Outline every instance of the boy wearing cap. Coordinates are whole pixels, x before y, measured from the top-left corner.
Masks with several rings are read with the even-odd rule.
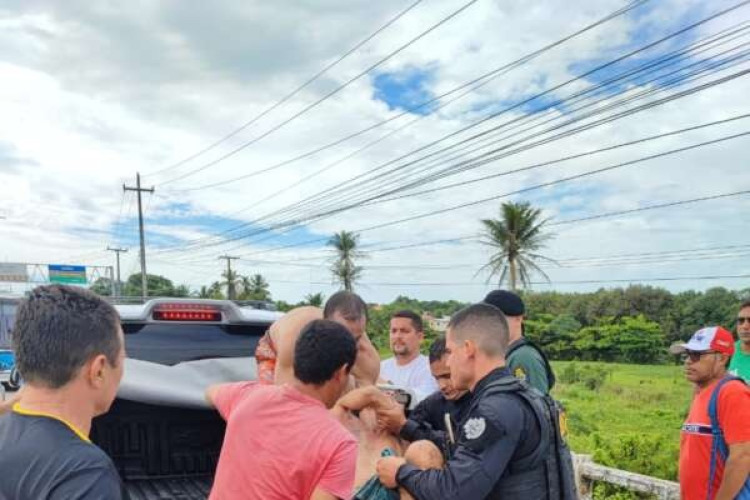
[[[684,355],[686,379],[696,385],[696,393],[687,418],[681,430],[679,473],[682,500],[730,500],[735,498],[743,488],[750,472],[750,390],[743,382],[732,378],[726,379],[728,362],[734,353],[734,343],[731,333],[720,327],[709,327],[696,332],[688,343],[672,346],[671,353]],[[719,450],[722,439],[728,450],[725,460]],[[714,431],[720,429],[722,436],[713,437]],[[712,414],[717,425],[712,425]]]
[[[494,290],[487,295],[483,302],[499,309],[506,317],[509,326],[510,342],[506,358],[508,368],[514,376],[527,382],[533,387],[545,394],[549,393],[555,382],[555,376],[550,364],[544,352],[535,344],[524,337],[523,332],[523,326],[525,310],[524,302],[519,296],[512,292],[504,290]]]

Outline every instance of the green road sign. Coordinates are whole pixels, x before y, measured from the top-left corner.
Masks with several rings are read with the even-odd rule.
[[[72,284],[83,285],[87,284],[86,271],[86,266],[57,265],[48,265],[49,275],[49,280],[51,283],[66,284]]]

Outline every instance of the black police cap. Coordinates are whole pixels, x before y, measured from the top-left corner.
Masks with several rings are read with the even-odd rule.
[[[484,299],[483,302],[498,308],[507,316],[522,316],[525,312],[525,304],[519,296],[512,292],[504,290],[494,290],[487,295]]]

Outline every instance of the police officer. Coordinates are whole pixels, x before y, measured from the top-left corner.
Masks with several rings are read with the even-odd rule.
[[[555,376],[550,364],[544,352],[535,344],[524,337],[524,322],[525,306],[523,301],[519,296],[512,292],[504,290],[494,290],[487,295],[483,302],[498,308],[504,313],[508,322],[510,342],[506,355],[507,366],[513,375],[520,379],[525,381],[544,394],[549,393],[555,382]]]
[[[458,423],[462,421],[463,417],[471,402],[471,395],[469,391],[456,389],[453,385],[447,363],[446,341],[444,335],[434,340],[430,347],[429,354],[430,370],[440,389],[420,402],[407,418],[399,406],[385,408],[378,411],[378,419],[380,426],[409,442],[424,440],[432,441],[448,457]]]
[[[534,500],[548,497],[544,458],[548,455],[549,441],[540,424],[533,409],[515,393],[503,390],[508,387],[529,391],[527,387],[512,376],[505,367],[505,354],[509,340],[508,324],[503,314],[497,308],[484,304],[476,304],[459,311],[451,320],[447,333],[448,362],[454,387],[468,389],[473,393],[470,406],[457,431],[457,443],[453,454],[444,467],[422,470],[416,464],[418,460],[392,457],[381,459],[376,466],[381,483],[389,488],[399,487],[418,500],[465,499],[515,499]],[[408,449],[405,457],[411,456]]]

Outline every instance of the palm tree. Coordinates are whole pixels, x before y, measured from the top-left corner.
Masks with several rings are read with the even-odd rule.
[[[244,292],[249,293],[250,298],[254,300],[270,300],[271,296],[269,289],[269,284],[261,274],[254,274],[249,280],[243,281],[243,286],[247,286]]]
[[[227,289],[227,298],[230,300],[237,300],[237,291],[238,287],[242,282],[241,278],[236,271],[233,271],[228,269],[220,274],[225,280],[224,284]]]
[[[305,296],[304,302],[311,306],[318,307],[322,307],[325,299],[324,295],[320,292],[313,294],[311,293]]]
[[[359,241],[359,235],[346,231],[342,231],[337,233],[328,241],[327,245],[333,247],[336,252],[331,269],[335,279],[341,283],[346,291],[352,291],[353,284],[361,275],[363,268],[355,264],[354,259],[363,258],[364,254],[356,249]]]
[[[554,261],[537,253],[545,246],[547,241],[555,235],[545,234],[544,229],[549,219],[541,219],[541,209],[531,207],[529,203],[518,203],[508,202],[501,204],[500,219],[485,219],[481,221],[484,227],[484,244],[494,247],[495,251],[490,260],[480,271],[490,268],[490,277],[498,275],[500,286],[507,279],[511,290],[515,291],[519,282],[526,287],[530,285],[530,273],[538,272],[548,280],[550,279],[539,266],[536,261],[541,260]]]

